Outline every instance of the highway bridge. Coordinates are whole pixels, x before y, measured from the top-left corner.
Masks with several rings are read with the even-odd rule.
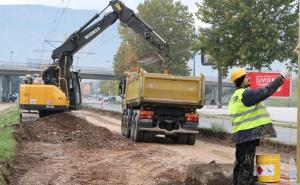
[[[9,78],[11,76],[24,76],[29,73],[30,74],[41,74],[43,70],[48,66],[44,64],[23,63],[1,62],[0,60],[0,97],[7,97],[10,92],[11,86]],[[75,71],[79,71],[80,73],[81,79],[85,79],[106,80],[116,80],[116,76],[112,68],[91,67],[83,66],[73,66],[73,70]],[[213,87],[214,91],[216,91],[217,84],[217,77],[213,77],[207,76],[205,78],[206,86],[210,86]],[[225,87],[234,87],[233,83],[232,83],[228,80],[223,80],[222,86]],[[211,93],[216,94],[216,92]]]

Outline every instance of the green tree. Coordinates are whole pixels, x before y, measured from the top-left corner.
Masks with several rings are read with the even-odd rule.
[[[236,66],[247,66],[259,69],[264,66],[268,66],[276,60],[281,62],[288,61],[295,63],[295,56],[293,52],[296,46],[297,38],[297,2],[293,0],[259,0],[255,1],[243,0],[204,0],[202,4],[197,4],[198,8],[197,17],[202,21],[208,24],[209,27],[200,29],[200,36],[198,44],[198,48],[209,54],[217,63],[217,68],[222,69],[223,75],[227,75],[227,69]]]
[[[101,93],[102,93],[106,95],[117,96],[119,91],[119,81],[117,80],[103,80],[99,81],[100,94]]]
[[[193,53],[192,48],[195,40],[193,36],[194,32],[193,26],[194,22],[193,15],[189,12],[187,7],[178,2],[173,2],[173,0],[146,0],[138,6],[138,16],[148,24],[152,26],[155,31],[164,39],[169,43],[170,49],[170,57],[171,61],[168,65],[169,70],[172,74],[187,75],[189,74],[187,65],[187,61],[191,58]],[[119,31],[121,36],[122,42],[115,57],[115,62],[114,66],[116,71],[120,74],[120,72],[127,68],[127,70],[131,66],[138,66],[136,58],[141,58],[150,53],[155,53],[156,48],[154,48],[139,35],[133,32],[130,28],[120,26]],[[123,57],[129,54],[127,52],[134,52],[137,57],[129,58]],[[161,70],[147,68],[145,69],[152,72],[161,72]],[[132,46],[131,50],[126,50],[127,46]],[[122,68],[124,63],[126,67]]]
[[[122,41],[122,42],[118,49],[117,53],[114,58],[114,71],[118,79],[121,79],[121,76],[123,76],[123,73],[127,71],[130,71],[131,67],[134,67],[138,65],[137,63],[138,59],[136,51],[128,42]]]

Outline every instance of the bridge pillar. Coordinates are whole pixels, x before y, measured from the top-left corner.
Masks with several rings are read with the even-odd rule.
[[[211,95],[212,93],[211,98],[212,98],[211,103],[213,104],[217,104],[218,96],[217,97],[218,91],[217,86],[214,86],[212,89]]]
[[[9,75],[2,75],[1,78],[1,82],[2,80],[1,85],[2,85],[1,89],[2,91],[1,90],[2,97],[1,95],[2,99],[2,102],[7,102],[9,101],[10,85],[10,80]]]
[[[4,75],[0,75],[0,103],[2,103],[3,92],[3,88],[2,83]]]

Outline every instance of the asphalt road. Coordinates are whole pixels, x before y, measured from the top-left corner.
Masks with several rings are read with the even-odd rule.
[[[293,128],[279,127],[275,126],[275,129],[277,134],[277,138],[273,138],[270,140],[272,140],[287,144],[293,144],[293,145],[297,143],[297,130]],[[223,127],[228,133],[232,133],[232,128],[231,123],[228,119],[216,118],[210,118],[202,117],[201,119],[200,117],[199,126],[201,128],[210,128],[213,124],[222,125],[223,125]]]
[[[200,114],[199,127],[202,128],[211,128],[212,124],[223,125],[224,130],[229,133],[232,133],[231,129],[231,124],[230,120],[221,118],[215,118],[211,116],[211,112],[214,111],[218,111],[218,109],[214,110],[213,108],[208,108],[210,109],[201,109]],[[277,138],[273,138],[272,140],[287,144],[296,144],[297,142],[297,130],[293,128],[288,128],[275,126],[275,129],[277,133]],[[103,106],[100,105],[100,103],[93,99],[85,99],[84,102],[85,103],[92,106],[96,108],[101,108],[105,110],[109,110],[121,112],[121,104],[115,104],[107,102],[104,102]],[[201,113],[204,114],[206,113],[206,110],[210,110],[207,112],[210,116],[206,117],[206,116],[201,117]],[[223,109],[223,113],[227,111]]]

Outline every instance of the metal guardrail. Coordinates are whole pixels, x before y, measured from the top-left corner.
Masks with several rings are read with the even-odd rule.
[[[211,81],[216,82],[218,81],[218,77],[209,76],[205,76],[205,80],[207,81]],[[227,79],[223,79],[222,82],[225,83],[231,83],[232,85],[232,83],[229,78],[225,78]]]
[[[47,67],[48,66],[50,65],[46,64],[34,64],[23,63],[9,62],[0,61],[0,69],[10,71],[22,70],[23,71],[41,71]],[[80,71],[81,73],[90,74],[101,74],[114,75],[114,70],[111,68],[90,67],[84,66],[73,66],[72,69],[76,71]]]

